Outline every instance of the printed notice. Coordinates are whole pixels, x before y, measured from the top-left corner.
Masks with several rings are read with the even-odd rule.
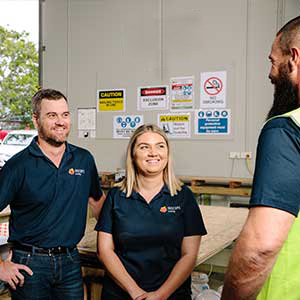
[[[205,72],[201,73],[200,78],[201,76],[200,85],[200,108],[226,108],[226,85],[227,71],[220,71],[218,72]]]
[[[81,138],[95,138],[96,136],[96,108],[94,107],[92,108],[78,108],[78,137]]]
[[[117,116],[114,116],[113,123],[114,121],[113,128],[113,138],[119,138],[121,139],[126,138],[130,138],[130,137],[135,130],[140,126],[144,124],[143,117],[142,115],[121,115]]]
[[[98,90],[97,93],[97,110],[98,112],[109,111],[125,111],[126,107],[125,106],[125,98],[126,100],[125,93],[125,89],[117,89],[115,90]]]
[[[202,135],[202,134],[209,135],[226,135],[230,134],[230,109],[207,109],[203,110],[195,111],[195,134]]]
[[[158,126],[163,129],[169,138],[189,138],[191,135],[190,116],[189,112],[185,114],[159,114],[158,117]]]
[[[137,106],[138,110],[142,111],[151,110],[164,110],[168,109],[168,86],[152,86],[150,87],[139,87],[137,90],[138,99],[137,100],[138,104]]]
[[[194,106],[194,77],[190,76],[191,77],[175,77],[170,79],[170,108],[172,111],[189,110],[193,110]]]

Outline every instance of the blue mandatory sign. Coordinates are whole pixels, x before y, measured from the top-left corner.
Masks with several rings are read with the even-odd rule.
[[[123,128],[126,128],[127,124],[124,120],[121,124],[122,129]]]
[[[130,117],[126,117],[126,122],[129,123],[131,122],[131,118]]]
[[[117,119],[117,123],[121,123],[122,121],[122,117],[118,117]]]
[[[134,128],[136,126],[136,122],[132,121],[130,123],[131,128]]]
[[[213,113],[214,117],[219,117],[220,113],[219,111],[214,111]]]
[[[134,121],[137,123],[140,123],[141,120],[140,117],[135,117]]]
[[[201,111],[198,113],[198,115],[200,118],[204,117],[204,113],[205,112]]]
[[[228,112],[224,110],[224,111],[221,112],[221,114],[223,117],[227,117],[228,116]]]
[[[218,119],[213,118],[209,119],[208,118],[204,118],[202,119],[198,119],[198,122],[197,133],[212,134],[227,134],[229,129],[228,126],[228,118],[216,118]]]
[[[207,111],[206,114],[207,117],[211,117],[212,116],[212,112],[211,111]]]

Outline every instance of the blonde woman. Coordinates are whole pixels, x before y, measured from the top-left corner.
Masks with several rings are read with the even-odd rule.
[[[150,124],[139,127],[132,136],[127,149],[126,178],[109,192],[96,227],[98,234],[98,255],[107,270],[103,285],[102,300],[144,300],[187,300],[191,300],[190,275],[194,267],[200,243],[201,236],[207,234],[200,211],[191,191],[176,179],[173,172],[169,143],[165,134],[159,127]]]

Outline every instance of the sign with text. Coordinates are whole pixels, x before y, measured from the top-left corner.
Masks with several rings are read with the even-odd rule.
[[[137,108],[142,111],[151,110],[163,110],[168,109],[168,86],[152,86],[148,87],[139,87],[137,91],[138,97],[137,101],[138,103]]]
[[[227,71],[220,71],[218,72],[205,72],[201,73],[200,78],[200,108],[226,108],[226,87]]]
[[[118,89],[106,90],[102,89],[97,91],[97,110],[98,112],[107,111],[125,111],[125,101],[126,97],[125,96],[125,89]]]
[[[230,109],[207,109],[203,110],[195,111],[195,134],[199,135],[203,134],[210,135],[226,135],[230,134]]]
[[[169,138],[189,138],[191,135],[190,116],[189,112],[184,114],[158,114],[158,126],[163,129]]]

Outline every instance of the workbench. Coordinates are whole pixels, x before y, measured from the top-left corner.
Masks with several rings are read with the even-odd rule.
[[[8,222],[9,220],[10,213],[10,209],[8,205],[5,209],[0,212],[0,223]]]

